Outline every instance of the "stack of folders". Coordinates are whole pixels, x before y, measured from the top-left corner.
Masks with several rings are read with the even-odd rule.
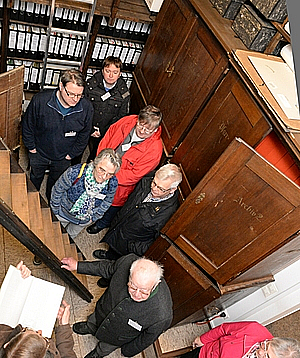
[[[146,23],[139,23],[132,21],[121,19],[116,19],[113,26],[108,26],[108,17],[102,16],[101,23],[99,29],[98,34],[116,38],[138,41],[145,43],[151,29],[151,25]]]
[[[111,56],[115,56],[120,58],[123,64],[124,70],[129,71],[133,71],[135,66],[137,63],[142,51],[143,47],[142,43],[137,43],[130,41],[121,40],[110,38],[103,37],[97,36],[96,40],[92,55],[90,66],[101,67],[102,62],[106,57]]]
[[[16,20],[30,23],[34,23],[44,25],[48,25],[50,13],[50,6],[47,5],[28,2],[18,0],[14,0],[13,3],[10,14],[10,20]]]

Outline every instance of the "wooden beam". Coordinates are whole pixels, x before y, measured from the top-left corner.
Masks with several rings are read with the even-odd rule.
[[[112,6],[111,9],[111,14],[109,22],[110,27],[111,26],[113,26],[116,15],[119,9],[120,1],[122,0],[113,0]]]
[[[222,295],[227,293],[244,289],[256,286],[262,286],[275,281],[273,275],[270,275],[265,277],[251,280],[238,283],[234,284],[224,285],[219,285],[220,290]]]
[[[61,262],[53,253],[14,213],[1,199],[0,201],[0,224],[35,255],[39,257],[45,264],[67,284],[83,299],[90,303],[93,296],[87,289],[74,275],[72,272],[61,268]]]

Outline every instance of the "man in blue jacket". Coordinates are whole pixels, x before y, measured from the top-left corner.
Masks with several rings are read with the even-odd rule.
[[[49,175],[46,188],[46,197],[50,201],[51,188],[59,177],[71,165],[71,159],[79,155],[83,152],[87,145],[92,126],[93,108],[89,100],[83,98],[83,94],[85,83],[84,77],[80,71],[73,69],[63,72],[58,89],[54,90],[47,90],[40,92],[33,97],[24,116],[22,123],[22,133],[24,145],[29,149],[29,160],[31,169],[30,174],[30,178],[34,185],[39,190],[44,177],[45,171],[49,169]]]

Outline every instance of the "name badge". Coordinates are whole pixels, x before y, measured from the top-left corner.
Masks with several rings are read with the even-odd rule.
[[[65,133],[65,137],[72,137],[76,136],[76,132],[72,131]]]
[[[101,96],[101,99],[104,101],[111,97],[111,96],[110,92],[106,92],[105,94]]]
[[[142,326],[136,322],[130,319],[128,321],[128,325],[129,325],[139,331],[143,330],[142,329]]]
[[[105,194],[101,194],[101,193],[97,195],[97,198],[101,200],[105,200],[103,199],[107,196]]]
[[[128,150],[129,148],[130,150],[131,144],[123,144],[122,147],[122,151],[124,152]]]

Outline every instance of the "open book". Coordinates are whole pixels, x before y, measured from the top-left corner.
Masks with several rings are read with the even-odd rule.
[[[31,328],[35,330],[42,330],[42,335],[49,338],[51,337],[56,318],[62,299],[64,293],[65,287],[31,276],[25,279],[22,278],[19,270],[10,264],[10,266],[0,289],[0,323],[14,327],[19,324],[25,327]]]

